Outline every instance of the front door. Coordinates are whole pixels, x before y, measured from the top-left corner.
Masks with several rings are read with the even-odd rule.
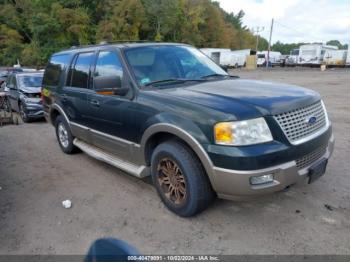
[[[107,50],[103,51],[100,51],[97,56],[95,69],[93,75],[93,79],[102,78],[119,77],[121,86],[115,88],[129,88],[129,93],[124,95],[116,95],[112,92],[107,92],[99,90],[96,87],[93,94],[88,95],[88,103],[90,108],[89,121],[89,127],[91,127],[91,133],[92,143],[98,147],[102,148],[123,158],[129,157],[132,144],[128,139],[128,133],[133,132],[125,119],[126,115],[130,113],[133,102],[130,98],[131,89],[128,85],[127,77],[124,73],[124,69],[116,50]]]

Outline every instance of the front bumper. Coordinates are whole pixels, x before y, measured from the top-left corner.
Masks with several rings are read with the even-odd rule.
[[[43,106],[40,104],[32,104],[26,103],[24,108],[28,117],[29,118],[33,119],[38,118],[42,118],[44,117],[44,113]]]
[[[289,186],[305,180],[308,176],[310,166],[325,158],[329,159],[333,152],[335,140],[332,134],[327,146],[326,153],[317,160],[308,166],[302,169],[298,169],[296,161],[292,161],[268,168],[256,170],[243,170],[245,171],[227,169],[218,167],[214,167],[214,175],[215,183],[214,188],[219,198],[234,200],[246,197],[270,193],[280,191]],[[270,183],[259,185],[250,185],[250,177],[255,176],[267,175],[269,174],[273,174],[274,180]]]

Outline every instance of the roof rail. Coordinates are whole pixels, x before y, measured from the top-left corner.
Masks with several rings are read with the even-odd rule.
[[[96,44],[81,45],[75,46],[71,46],[70,49],[82,48],[86,47],[90,47],[103,45],[116,44],[121,43],[119,44],[126,43],[159,43],[159,41],[141,40],[116,40],[114,41],[101,41],[100,43]]]
[[[160,41],[141,40],[115,40],[113,41],[103,41],[99,43],[102,44],[106,44],[121,43],[155,43]]]

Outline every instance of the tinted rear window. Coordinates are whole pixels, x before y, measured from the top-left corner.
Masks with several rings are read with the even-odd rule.
[[[50,61],[45,70],[43,85],[48,86],[52,86],[56,87],[59,85],[60,79],[61,74],[64,70],[69,61],[70,56],[67,54],[63,54],[65,55],[58,55],[52,56]]]
[[[88,53],[82,53],[78,54],[78,55],[73,66],[72,64],[69,72],[67,81],[67,85],[70,86],[80,88],[89,88],[88,79],[89,81],[90,69],[91,64],[93,61],[94,53],[90,52]],[[70,85],[69,83],[70,80]]]

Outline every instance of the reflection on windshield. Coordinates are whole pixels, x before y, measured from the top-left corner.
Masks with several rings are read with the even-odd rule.
[[[126,58],[138,82],[141,86],[145,86],[150,83],[171,79],[192,80],[198,79],[199,80],[211,75],[228,75],[226,72],[201,52],[195,48],[187,46],[161,45],[157,46],[132,48],[125,51]]]
[[[41,87],[43,78],[43,76],[20,76],[18,77],[19,85],[22,87]]]

